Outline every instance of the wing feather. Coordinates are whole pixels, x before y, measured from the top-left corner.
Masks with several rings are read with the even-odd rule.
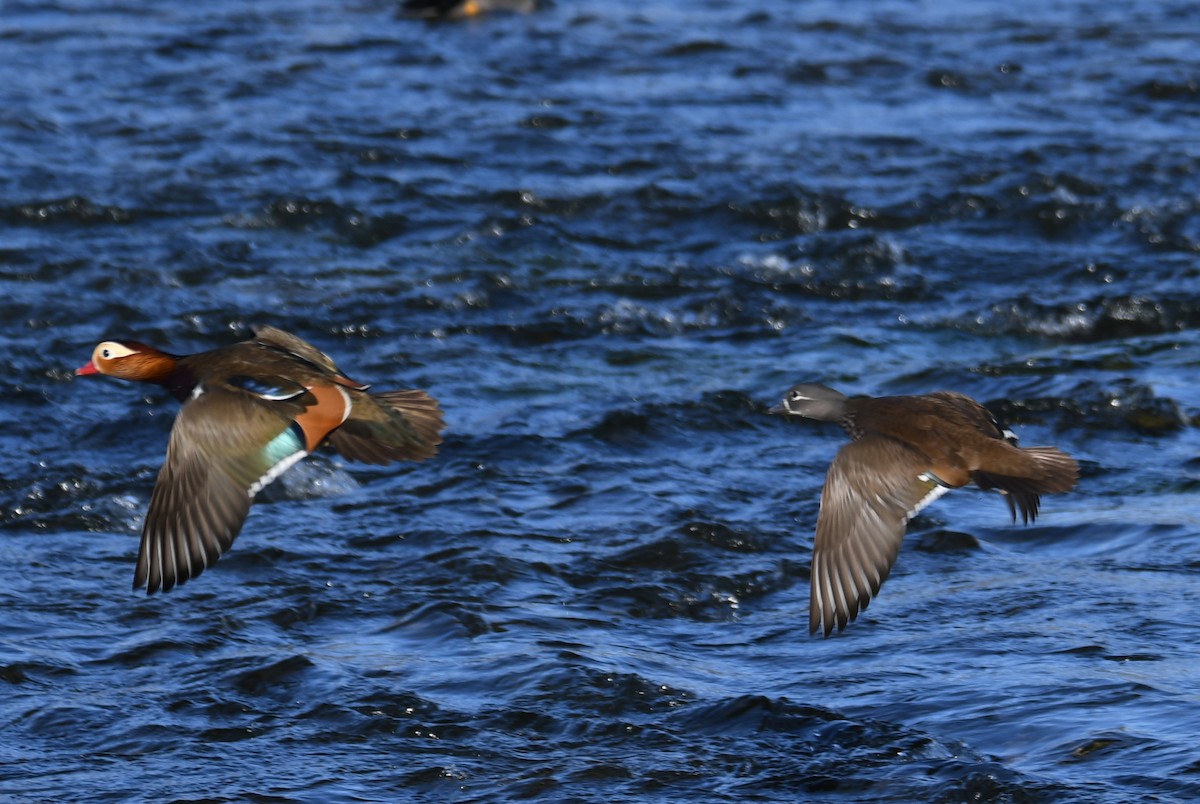
[[[869,604],[888,576],[898,554],[910,513],[917,511],[928,498],[943,491],[926,473],[927,461],[922,454],[900,442],[884,436],[869,435],[842,448],[831,465],[823,489],[815,539],[810,600],[810,634],[820,629],[827,637],[836,626],[841,631]]]
[[[166,591],[200,574],[231,546],[247,516],[252,499],[251,488],[269,474],[274,466],[304,451],[299,435],[290,436],[294,442],[291,451],[272,450],[270,454],[263,448],[288,432],[292,424],[287,408],[275,403],[247,404],[245,395],[213,389],[184,404],[173,427],[166,458],[151,496],[135,571],[134,588],[146,586],[147,592]]]

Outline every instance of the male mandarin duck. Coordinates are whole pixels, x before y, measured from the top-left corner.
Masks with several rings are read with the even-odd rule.
[[[444,421],[436,400],[420,389],[367,393],[369,386],[347,378],[328,356],[298,337],[270,326],[255,327],[253,339],[201,353],[180,357],[132,340],[106,341],[97,345],[89,362],[75,371],[76,375],[98,374],[162,385],[182,403],[170,436],[166,459],[153,489],[141,541],[132,588],[146,587],[148,594],[169,589],[199,575],[229,549],[241,529],[255,495],[310,452],[327,443],[347,459],[382,465],[397,460],[423,460],[436,454]]]
[[[1055,447],[1019,447],[1016,436],[1002,426],[986,408],[963,394],[945,391],[916,396],[850,398],[824,385],[805,383],[794,386],[771,413],[840,424],[852,441],[840,449],[827,472],[817,519],[810,587],[810,634],[822,629],[827,638],[835,627],[842,631],[880,590],[898,556],[907,523],[921,509],[950,489],[971,484],[1003,494],[1014,522],[1019,511],[1026,524],[1036,519],[1042,494],[1067,492],[1075,487],[1080,470],[1075,459]]]

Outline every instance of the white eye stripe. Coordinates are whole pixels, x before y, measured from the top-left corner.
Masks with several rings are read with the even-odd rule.
[[[134,350],[120,343],[112,341],[100,343],[96,348],[94,354],[94,359],[111,360],[125,357],[134,354]]]

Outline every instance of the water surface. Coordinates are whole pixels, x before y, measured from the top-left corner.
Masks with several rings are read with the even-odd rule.
[[[1,407],[0,793],[17,800],[428,801],[1173,801],[1200,797],[1200,720],[1196,405],[1200,301],[1200,13],[1192,3],[928,2],[576,2],[454,25],[406,20],[391,2],[111,2],[6,3],[0,25],[0,215]],[[293,330],[332,354],[349,374],[383,387],[425,387],[443,402],[449,427],[436,461],[377,469],[316,455],[262,495],[232,551],[199,580],[149,599],[129,591],[141,523],[176,407],[157,389],[72,377],[97,340],[125,335],[187,353],[242,338],[253,321]],[[804,378],[871,395],[957,389],[990,404],[1031,444],[1057,444],[1082,461],[1079,491],[1045,499],[1035,526],[1011,526],[1001,499],[969,490],[946,496],[916,520],[884,593],[844,635],[807,638],[808,564],[822,478],[844,435],[765,415],[789,385]]]

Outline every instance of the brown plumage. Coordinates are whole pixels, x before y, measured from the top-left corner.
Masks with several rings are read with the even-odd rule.
[[[152,492],[135,570],[134,589],[145,585],[148,593],[169,589],[198,575],[229,549],[241,528],[256,493],[309,453],[327,443],[348,459],[380,464],[398,460],[423,460],[436,454],[444,421],[436,401],[422,390],[368,393],[368,386],[347,378],[328,356],[293,334],[266,326],[257,328],[253,339],[194,355],[176,356],[135,341],[104,341],[95,348],[91,361],[76,371],[77,375],[99,374],[165,386],[183,405],[172,430],[165,461]]]
[[[853,440],[839,451],[828,471],[822,495],[815,538],[810,591],[810,634],[822,628],[824,636],[846,627],[879,591],[897,557],[908,519],[947,490],[974,482],[979,488],[1001,492],[1015,522],[1018,511],[1026,524],[1036,519],[1042,494],[1069,492],[1078,480],[1078,466],[1072,458],[1055,447],[1022,448],[981,404],[962,394],[943,391],[921,396],[850,398],[822,385],[802,384],[795,386],[771,412],[839,423]]]

